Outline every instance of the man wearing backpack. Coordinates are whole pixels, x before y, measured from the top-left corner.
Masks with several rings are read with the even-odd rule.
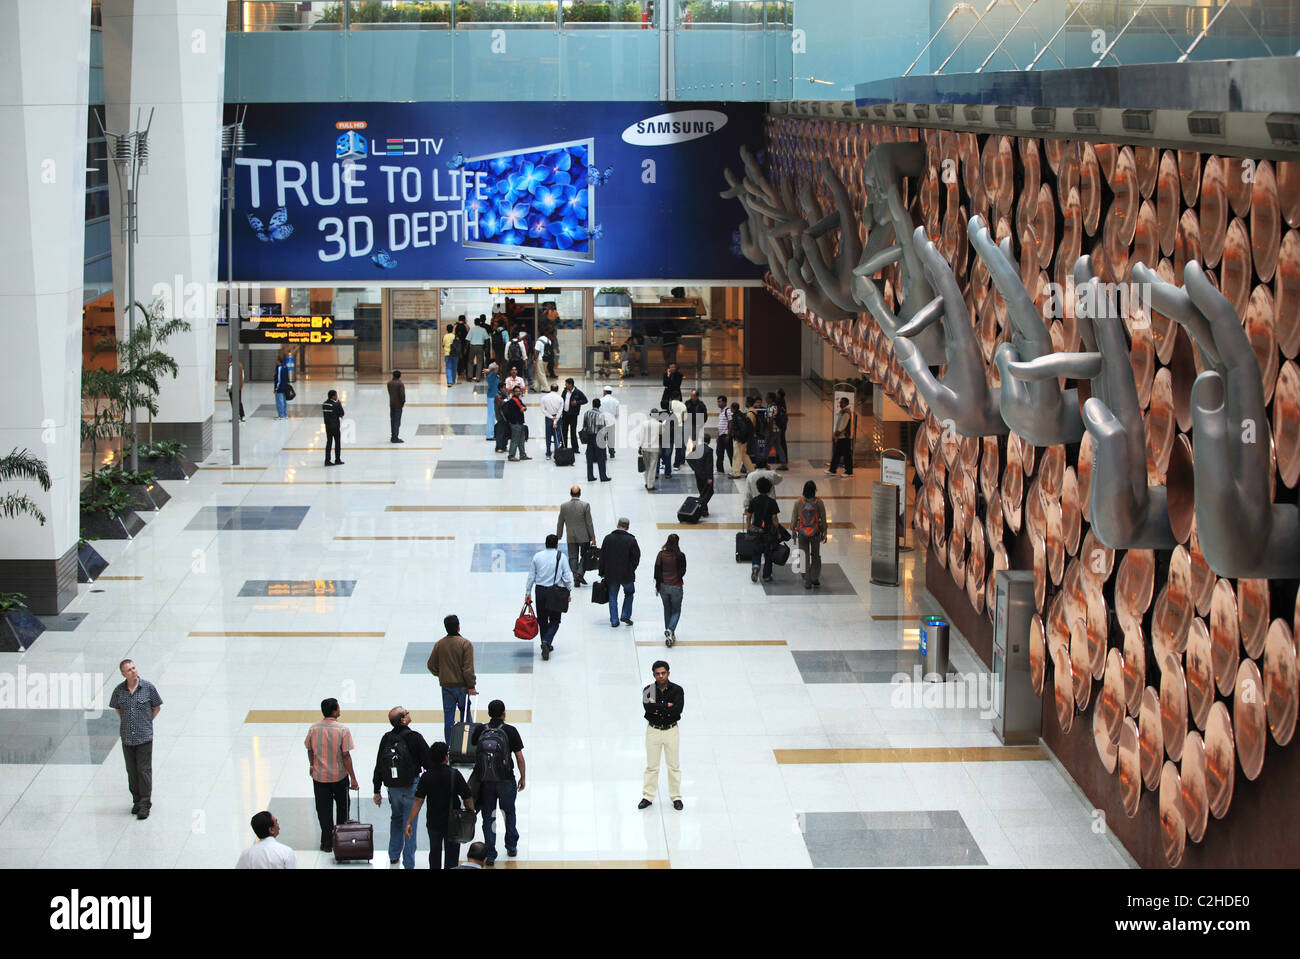
[[[506,365],[515,367],[527,376],[527,352],[521,331],[515,339],[511,340],[506,348]]]
[[[730,433],[732,441],[732,478],[738,478],[745,472],[752,472],[754,468],[748,452],[748,446],[754,435],[754,420],[748,415],[741,412],[739,403],[733,402],[731,406]]]
[[[381,738],[373,778],[375,806],[381,805],[381,783],[388,787],[391,816],[389,844],[389,862],[395,866],[400,858],[405,869],[414,869],[417,843],[415,834],[408,838],[405,831],[405,823],[414,803],[416,788],[422,771],[431,768],[429,746],[420,733],[410,728],[411,713],[399,706],[390,710],[389,719],[392,729]]]
[[[553,362],[553,348],[551,339],[543,333],[539,335],[535,343],[535,355],[533,365],[533,388],[540,392],[549,391],[550,385],[547,377],[546,366],[548,361]]]
[[[483,833],[487,851],[486,866],[492,866],[496,860],[495,811],[499,804],[505,818],[505,844],[507,856],[516,857],[519,837],[516,822],[516,795],[525,789],[526,775],[522,740],[516,727],[505,722],[505,704],[500,699],[489,702],[489,724],[476,729],[471,742],[477,747],[474,777],[481,786],[480,805],[483,817]],[[517,762],[519,773],[517,784],[514,775],[514,767]]]
[[[803,579],[805,589],[821,588],[819,580],[821,568],[820,546],[827,538],[828,522],[824,503],[816,494],[816,484],[811,480],[804,484],[802,498],[793,505],[790,524],[795,535],[798,548],[804,552]]]

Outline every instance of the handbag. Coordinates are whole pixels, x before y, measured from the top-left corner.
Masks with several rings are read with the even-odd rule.
[[[459,773],[451,768],[449,780],[449,812],[445,839],[450,842],[465,843],[474,841],[477,816],[475,812],[464,808],[455,808],[455,776]]]
[[[532,602],[531,598],[527,598],[514,626],[514,634],[517,638],[528,640],[535,638],[539,632],[539,623],[533,612]]]
[[[592,585],[591,596],[592,603],[602,605],[607,604],[609,600],[609,585],[603,580],[599,580]]]
[[[570,591],[559,582],[558,572],[562,558],[557,548],[557,560],[554,577],[556,581],[555,585],[537,587],[538,592],[547,591],[539,596],[538,602],[548,610],[553,612],[564,613],[568,611],[570,600]]]
[[[286,401],[293,401],[296,397],[296,392],[291,384],[286,384],[286,390],[285,395]]]

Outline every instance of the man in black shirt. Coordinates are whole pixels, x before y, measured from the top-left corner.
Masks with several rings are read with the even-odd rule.
[[[578,425],[582,407],[588,403],[588,399],[583,391],[577,388],[573,378],[566,378],[565,383],[565,390],[560,394],[563,402],[561,434],[568,437],[566,444],[575,451],[579,448]]]
[[[322,412],[327,438],[327,442],[325,450],[325,466],[338,465],[344,465],[340,459],[341,449],[340,419],[345,415],[344,408],[338,400],[337,390],[330,390],[326,399],[322,404]],[[331,464],[330,455],[331,443],[334,449],[334,460]]]
[[[644,776],[643,797],[638,805],[639,810],[651,806],[657,791],[661,751],[667,754],[669,792],[674,808],[679,811],[685,808],[681,798],[681,772],[679,764],[679,745],[678,724],[684,707],[684,693],[681,687],[669,681],[669,665],[660,659],[651,666],[655,682],[646,686],[642,694],[644,713],[648,724],[646,734],[647,765]]]
[[[683,380],[683,375],[678,369],[677,364],[674,362],[669,364],[662,380],[664,389],[661,398],[660,406],[664,409],[670,409],[670,404],[672,400],[682,401],[681,385]]]
[[[470,811],[474,811],[474,806],[468,785],[459,770],[448,765],[448,748],[446,743],[436,742],[430,748],[430,766],[420,778],[412,808],[405,827],[405,835],[411,838],[421,809],[426,800],[430,803],[426,819],[430,842],[429,860],[431,869],[456,869],[459,856],[460,843],[447,840],[446,834],[452,803],[453,791]]]
[[[525,417],[524,412],[526,408],[521,398],[522,390],[516,386],[511,397],[503,402],[502,406],[503,416],[509,427],[510,439],[509,460],[514,461],[531,459],[525,452]]]
[[[526,775],[522,739],[516,727],[505,722],[505,706],[502,700],[492,700],[488,707],[490,722],[474,731],[471,741],[477,747],[476,774],[481,783],[480,804],[482,812],[484,841],[487,847],[486,865],[492,866],[496,859],[495,810],[499,804],[505,818],[505,843],[507,856],[516,857],[519,837],[516,822],[516,795],[525,789]],[[514,767],[517,762],[519,773],[517,784],[514,776]]]
[[[413,835],[406,839],[405,822],[414,802],[417,783],[422,771],[430,768],[432,764],[427,743],[421,734],[410,728],[411,713],[400,706],[390,710],[389,719],[392,729],[381,738],[373,775],[374,800],[376,807],[382,804],[381,785],[388,785],[391,814],[389,845],[389,862],[396,866],[400,855],[405,869],[414,869],[418,840]]]
[[[707,516],[708,512],[707,505],[714,492],[713,468],[714,464],[714,455],[708,435],[704,435],[700,438],[699,443],[688,458],[688,462],[695,476],[699,502],[703,509],[702,515]]]
[[[778,518],[779,507],[771,495],[772,483],[767,477],[761,477],[756,484],[758,494],[750,501],[748,513],[749,531],[755,533],[752,555],[751,582],[758,582],[761,562],[763,582],[771,582],[773,574],[772,550],[778,542],[780,526]]]

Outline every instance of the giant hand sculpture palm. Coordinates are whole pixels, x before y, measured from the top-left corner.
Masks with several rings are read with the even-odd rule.
[[[885,143],[872,149],[864,165],[864,179],[868,202],[861,215],[869,234],[861,262],[852,272],[856,278],[853,287],[854,299],[869,311],[890,341],[933,299],[934,294],[917,251],[910,239],[916,226],[903,201],[902,177],[920,177],[925,161],[924,145],[918,142]],[[943,364],[945,352],[942,327],[925,325],[913,334],[912,343],[929,365]],[[897,314],[889,307],[872,277],[894,262],[900,263],[899,279],[903,294],[903,309]]]
[[[1187,262],[1183,289],[1163,282],[1156,273],[1139,263],[1133,267],[1134,279],[1151,287],[1153,307],[1187,329],[1210,368],[1196,378],[1191,395],[1193,426],[1195,512],[1201,550],[1211,569],[1221,577],[1294,578],[1300,575],[1300,531],[1296,506],[1270,502],[1270,435],[1258,362],[1231,303],[1215,289],[1196,261]]]
[[[828,160],[822,159],[819,169],[833,197],[836,210],[814,219],[812,215],[817,205],[810,186],[805,186],[801,196],[810,223],[802,233],[802,247],[815,284],[827,298],[846,314],[856,314],[860,308],[853,296],[853,271],[861,258],[861,245],[851,202],[847,191]],[[839,229],[839,253],[832,258],[830,233]]]
[[[997,395],[989,390],[985,375],[985,364],[960,290],[948,264],[922,227],[917,227],[912,238],[922,268],[929,282],[940,295],[919,308],[910,322],[898,330],[894,342],[896,354],[937,420],[960,435],[977,437],[1006,434],[1008,429],[999,412]],[[912,337],[934,325],[941,317],[944,331],[946,372],[941,383],[930,371],[926,359],[913,343]]]
[[[1102,293],[1098,280],[1092,274],[1090,256],[1078,258],[1073,272],[1081,303],[1087,303],[1097,352],[1082,353],[1052,353],[1027,362],[1007,362],[1005,373],[1025,382],[1055,381],[1058,376],[1091,379],[1093,396],[1084,404],[1082,420],[1093,440],[1094,456],[1090,505],[1092,529],[1099,542],[1112,549],[1171,549],[1178,544],[1169,521],[1166,487],[1147,485],[1145,431],[1123,323],[1115,304]],[[1081,322],[1081,333],[1088,329],[1086,322]]]
[[[1013,258],[1010,238],[1005,238],[1000,246],[996,244],[982,218],[974,215],[969,222],[969,235],[976,253],[987,267],[994,285],[1005,301],[1013,331],[1011,343],[1001,344],[993,358],[1001,373],[1000,413],[1008,427],[1036,447],[1079,442],[1085,429],[1079,410],[1077,390],[1062,390],[1055,376],[1037,380],[1024,380],[1008,373],[1008,364],[1037,359],[1053,353],[1055,349],[1046,326],[1033,301],[1021,282],[1019,269]]]

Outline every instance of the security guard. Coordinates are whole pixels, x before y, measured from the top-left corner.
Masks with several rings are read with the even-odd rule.
[[[324,466],[339,465],[344,465],[340,458],[341,450],[340,419],[346,414],[338,398],[337,390],[330,390],[321,407],[327,438]],[[331,443],[334,449],[334,460],[331,464],[330,453]]]

